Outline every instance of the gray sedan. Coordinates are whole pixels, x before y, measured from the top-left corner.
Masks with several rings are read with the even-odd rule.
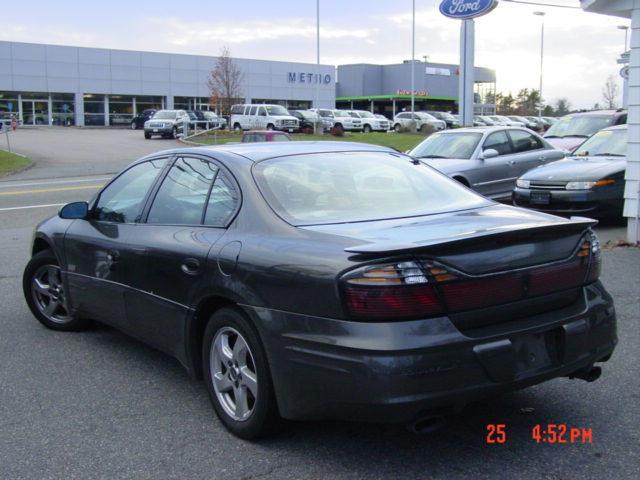
[[[448,175],[485,196],[495,199],[503,199],[510,198],[516,179],[527,171],[543,164],[564,158],[564,153],[554,148],[540,136],[524,128],[498,126],[494,127],[466,128],[434,133],[408,153],[412,156]]]

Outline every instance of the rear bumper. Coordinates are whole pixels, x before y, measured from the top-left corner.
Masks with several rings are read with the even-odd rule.
[[[408,423],[433,410],[456,410],[476,399],[533,385],[556,377],[565,376],[608,358],[617,344],[615,313],[611,299],[600,283],[596,283],[582,289],[577,301],[569,307],[463,334],[448,317],[393,323],[364,323],[329,319],[245,306],[257,325],[266,348],[281,416],[291,419],[348,419],[379,422]]]
[[[531,189],[515,188],[512,194],[512,200],[514,205],[529,208],[548,213],[561,214],[586,214],[598,217],[614,215],[622,215],[623,201],[621,192],[587,190],[549,190],[549,204],[531,203]]]

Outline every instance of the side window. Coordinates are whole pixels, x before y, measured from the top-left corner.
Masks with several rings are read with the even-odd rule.
[[[229,112],[233,115],[242,115],[244,111],[244,106],[242,105],[235,105],[231,108],[231,112]]]
[[[483,150],[490,149],[494,149],[498,151],[499,155],[503,155],[512,153],[510,144],[507,135],[505,131],[499,131],[489,135],[485,141],[483,145]]]
[[[264,107],[260,107],[258,113],[258,115],[263,116],[267,116],[267,113]]]
[[[252,108],[251,106],[249,113],[247,114],[251,115],[255,115],[257,110],[257,107],[253,106]]]
[[[171,168],[160,186],[148,215],[147,223],[154,224],[189,225],[201,224],[203,210],[212,180],[218,171],[218,167],[207,161],[195,158],[184,157],[178,159]]]
[[[509,135],[512,141],[514,153],[519,153],[544,148],[540,140],[534,136],[527,132],[522,130],[510,130]]]
[[[224,172],[220,171],[216,179],[212,188],[205,216],[205,224],[213,226],[224,226],[235,211],[239,202],[239,195],[234,183],[230,180]]]
[[[165,164],[166,159],[159,159],[145,162],[135,165],[124,172],[102,191],[94,208],[93,213],[95,220],[123,223],[135,223],[142,211],[144,200],[150,188]]]

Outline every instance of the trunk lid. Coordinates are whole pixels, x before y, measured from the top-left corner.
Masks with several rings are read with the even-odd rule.
[[[467,274],[475,275],[537,265],[568,258],[574,253],[584,232],[598,222],[584,218],[568,219],[503,205],[492,205],[477,209],[411,218],[342,224],[307,226],[303,228],[321,233],[349,238],[353,244],[344,248],[345,252],[366,258],[384,257],[408,254],[434,257]]]

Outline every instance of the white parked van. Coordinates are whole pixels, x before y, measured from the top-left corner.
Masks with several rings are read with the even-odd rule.
[[[229,124],[231,129],[236,130],[278,130],[292,132],[298,129],[298,119],[290,115],[288,111],[282,105],[262,104],[240,104],[232,106],[230,120]]]

